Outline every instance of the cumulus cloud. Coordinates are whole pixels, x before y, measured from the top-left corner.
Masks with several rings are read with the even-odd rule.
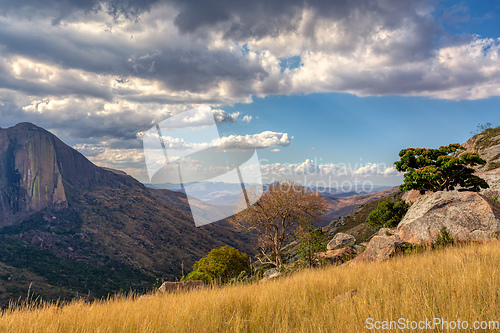
[[[252,116],[225,112],[221,106],[239,103],[251,103],[254,96],[327,92],[342,92],[363,96],[400,95],[456,100],[481,99],[500,95],[500,43],[498,39],[465,34],[454,36],[443,29],[439,15],[434,9],[435,1],[363,0],[335,1],[309,0],[265,1],[140,0],[67,0],[63,1],[1,0],[0,27],[0,115],[4,126],[21,121],[32,121],[55,132],[72,145],[100,145],[108,149],[140,149],[140,134],[167,117],[203,104],[213,105],[217,123],[251,122]],[[288,146],[291,139],[286,133],[264,132],[254,135],[226,137],[220,140],[230,149]],[[93,155],[97,151],[81,146],[81,150]]]
[[[288,133],[281,133],[270,131],[266,131],[261,133],[250,135],[231,135],[226,137],[222,137],[218,140],[218,144],[221,148],[228,149],[257,149],[268,148],[278,146],[289,146],[293,137],[289,137]]]
[[[317,160],[307,159],[303,162],[299,163],[270,163],[272,164],[260,163],[264,174],[276,176],[302,176],[306,175],[313,176],[329,176],[333,177],[348,176],[368,177],[369,176],[383,176],[390,177],[403,175],[392,166],[388,167],[383,163],[357,163],[353,164],[347,163],[318,163]]]
[[[269,131],[266,131],[261,133],[250,135],[232,135],[220,137],[219,139],[215,139],[210,142],[187,142],[182,138],[176,138],[168,136],[163,136],[162,139],[166,149],[190,151],[197,151],[213,147],[217,147],[228,150],[238,150],[272,148],[278,146],[287,146],[291,144],[291,139],[287,133],[281,133]]]

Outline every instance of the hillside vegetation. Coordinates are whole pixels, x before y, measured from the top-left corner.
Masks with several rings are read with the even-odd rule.
[[[416,321],[438,318],[448,321],[467,321],[470,329],[475,321],[491,321],[500,319],[500,276],[498,272],[500,260],[500,242],[492,241],[484,244],[472,244],[409,255],[385,261],[307,270],[279,279],[252,285],[240,285],[171,294],[158,294],[138,299],[134,296],[123,296],[108,300],[91,303],[76,301],[64,306],[46,305],[37,308],[28,306],[13,307],[5,311],[0,318],[0,331],[31,332],[254,332],[357,332],[366,331],[366,319],[396,321],[400,318]],[[447,331],[439,326],[435,331]]]
[[[463,146],[467,149],[466,152],[475,152],[479,154],[481,158],[485,159],[487,162],[487,164],[481,167],[477,167],[477,171],[481,172],[490,171],[500,167],[500,126],[493,128],[488,128],[484,130],[480,133],[475,135],[466,142]]]

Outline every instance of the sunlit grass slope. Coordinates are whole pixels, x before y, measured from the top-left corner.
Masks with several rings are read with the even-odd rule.
[[[234,286],[175,294],[157,294],[147,298],[119,297],[112,300],[87,304],[78,301],[62,307],[51,305],[36,309],[19,308],[7,311],[0,317],[0,332],[361,332],[366,331],[366,319],[382,320],[397,320],[401,318],[418,321],[438,317],[448,321],[467,320],[471,326],[474,321],[500,320],[500,242],[482,243],[411,255],[379,263],[371,263],[303,271],[289,277],[258,284]],[[357,292],[353,297],[333,298],[355,288]]]

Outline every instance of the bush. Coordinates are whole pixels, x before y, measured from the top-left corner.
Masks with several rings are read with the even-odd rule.
[[[494,196],[489,196],[490,199],[494,202],[498,204],[500,204],[499,198],[498,195],[492,195]]]
[[[441,247],[449,245],[452,245],[454,242],[454,240],[448,232],[446,227],[443,227],[440,231],[440,232],[437,236],[437,237],[436,241],[434,245],[437,247]]]
[[[298,228],[297,233],[297,239],[301,241],[297,248],[297,253],[303,261],[307,266],[312,267],[318,262],[317,258],[316,253],[326,251],[326,245],[322,243],[323,237],[323,231],[316,229],[314,223],[308,219],[304,222],[302,227]]]
[[[397,226],[408,210],[409,206],[405,201],[399,198],[396,202],[392,201],[383,201],[378,204],[376,209],[372,211],[369,215],[367,224],[374,227],[377,231],[381,228],[392,228]]]
[[[203,272],[195,271],[190,272],[187,276],[182,278],[181,281],[191,281],[200,280],[202,281],[206,284],[210,284],[211,282],[211,277],[207,274]]]
[[[249,281],[250,279],[250,277],[247,271],[241,271],[241,272],[238,276],[231,279],[230,282],[230,283],[235,284],[243,284]]]
[[[224,246],[222,247],[211,250],[210,253],[195,263],[193,267],[193,272],[189,274],[186,278],[192,280],[196,278],[202,280],[207,283],[226,283],[231,279],[239,276],[243,271],[250,274],[249,256],[230,246]]]

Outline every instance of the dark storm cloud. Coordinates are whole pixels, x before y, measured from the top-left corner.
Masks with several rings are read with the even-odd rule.
[[[12,103],[3,103],[0,107],[0,115],[2,118],[2,126],[8,127],[20,122],[30,122],[47,129],[55,130],[63,141],[68,141],[69,145],[82,142],[95,144],[109,141],[105,144],[111,148],[124,148],[128,149],[141,147],[141,142],[137,138],[138,131],[148,130],[152,125],[151,116],[145,114],[141,115],[131,111],[127,111],[123,112],[118,116],[94,114],[88,117],[86,107],[91,105],[85,104],[80,106],[75,103],[63,114],[34,113],[21,109],[16,105]]]
[[[259,63],[248,63],[244,56],[227,50],[210,50],[194,37],[173,47],[153,38],[137,47],[132,43],[114,38],[111,29],[107,36],[93,39],[64,28],[46,24],[38,16],[37,21],[18,24],[0,21],[0,43],[3,54],[18,54],[57,64],[65,68],[76,68],[91,72],[127,77],[132,76],[160,80],[169,90],[203,92],[216,85],[222,80],[230,80],[234,96],[247,96],[253,93],[250,82],[266,80],[268,74]],[[372,25],[359,21],[368,19],[362,15],[368,13],[373,23],[391,28],[409,20],[423,20],[414,15],[415,7],[422,1],[414,1],[410,6],[397,0],[356,0],[322,1],[318,0],[262,1],[199,0],[183,1],[168,1],[179,10],[174,22],[181,33],[207,34],[213,31],[221,31],[226,38],[243,41],[247,38],[262,38],[268,36],[277,36],[281,33],[296,29],[304,8],[309,8],[319,17],[327,17],[331,20],[344,22],[347,42],[337,45],[336,52],[350,52],[367,34],[371,33]],[[120,13],[138,20],[138,29],[147,29],[149,22],[144,22],[136,16],[163,1],[106,1],[102,7],[101,2],[93,0],[39,1],[0,1],[0,6],[8,17],[23,17],[30,9],[48,12],[52,21],[58,16],[84,11],[73,18],[85,21],[85,13],[105,10]],[[395,60],[429,56],[433,48],[431,36],[435,33],[433,22],[417,22],[420,28],[415,30],[416,35],[414,43],[396,48],[392,45],[380,45],[377,51],[383,53],[391,47]],[[20,89],[32,94],[38,89],[29,83],[13,82],[15,89]],[[315,39],[315,28],[312,22],[304,38]],[[49,93],[46,87],[38,87],[40,94]],[[76,87],[71,86],[62,89],[61,94]],[[105,91],[106,98],[111,97]]]
[[[153,36],[138,47],[126,40],[113,38],[113,33],[102,32],[103,36],[93,39],[71,30],[37,21],[33,22],[26,21],[22,24],[10,21],[0,21],[0,48],[3,56],[12,55],[20,55],[40,61],[57,64],[63,68],[77,69],[100,74],[114,75],[125,78],[132,76],[142,78],[159,80],[170,90],[197,92],[202,92],[217,85],[220,80],[230,80],[234,82],[232,86],[234,93],[244,96],[251,94],[247,82],[257,79],[265,78],[267,74],[258,63],[249,64],[241,53],[236,53],[225,50],[208,51],[206,45],[196,41],[192,43],[188,41],[173,48],[170,44],[157,40]],[[30,94],[44,94],[63,95],[72,91],[108,99],[111,97],[106,90],[99,87],[94,91],[88,87],[77,88],[78,80],[62,86],[54,87],[58,82],[40,85],[30,82],[23,82],[5,78],[0,85],[23,91]],[[150,35],[155,32],[145,31]],[[147,24],[143,29],[148,29]]]
[[[433,66],[438,48],[435,42],[443,33],[431,14],[423,14],[429,1],[371,0],[309,0],[253,1],[207,0],[109,1],[86,0],[12,1],[0,0],[0,88],[16,92],[21,96],[0,107],[0,111],[12,113],[13,105],[17,105],[19,119],[38,121],[49,128],[70,129],[73,137],[133,139],[138,130],[149,128],[152,121],[166,115],[155,113],[165,105],[174,106],[191,103],[229,104],[249,100],[250,95],[258,95],[342,91],[361,95],[380,94],[417,94],[479,84],[490,79],[481,75],[480,65],[468,71]],[[34,68],[17,76],[9,62],[16,61],[16,57],[24,57],[31,61],[49,65],[56,69],[42,80]],[[26,109],[34,102],[47,99],[57,102],[58,98],[69,103],[66,108],[56,110],[44,106],[43,111]],[[304,65],[284,73],[277,58],[297,56]],[[342,58],[354,58],[355,65],[343,72]],[[103,112],[106,102],[119,109],[116,115]],[[379,64],[377,57],[387,59]],[[315,59],[306,63],[307,56]],[[116,126],[117,117],[122,125]],[[70,99],[77,94],[78,100]]]
[[[61,19],[68,17],[76,11],[91,12],[95,12],[103,10],[116,17],[122,15],[129,19],[134,19],[143,12],[149,10],[153,4],[157,3],[159,0],[109,0],[105,1],[97,0],[46,0],[42,1],[36,0],[0,0],[0,7],[4,13],[10,14],[14,12],[22,14],[29,17],[43,12],[49,16],[54,24],[58,24]]]
[[[261,38],[267,36],[276,36],[280,33],[296,29],[303,9],[313,10],[320,17],[327,17],[332,20],[337,21],[343,20],[347,21],[352,20],[361,13],[369,13],[380,20],[389,28],[394,28],[410,16],[415,16],[414,12],[416,7],[430,1],[425,1],[375,0],[292,0],[270,1],[265,0],[249,1],[215,0],[216,1],[194,0],[187,1],[179,0],[173,0],[180,10],[180,12],[175,19],[176,24],[181,32],[191,33],[204,28],[216,27],[222,24],[226,37],[239,40],[250,38]],[[309,34],[314,35],[313,28]]]
[[[246,1],[220,0],[112,0],[105,1],[93,0],[51,0],[47,1],[27,0],[0,0],[0,7],[5,14],[11,14],[27,16],[43,12],[51,18],[56,25],[63,18],[68,18],[73,13],[78,11],[89,12],[105,11],[115,16],[122,15],[129,20],[139,20],[138,16],[158,4],[165,3],[174,5],[179,11],[174,22],[181,32],[192,33],[205,28],[222,28],[227,38],[238,40],[249,38],[259,38],[267,36],[276,36],[283,32],[296,29],[302,10],[306,8],[315,11],[319,17],[327,17],[333,20],[348,20],[354,16],[368,12],[372,15],[381,18],[387,27],[392,28],[398,25],[409,16],[414,16],[415,8],[431,0],[406,1],[390,0],[282,0],[275,1],[263,0]]]

